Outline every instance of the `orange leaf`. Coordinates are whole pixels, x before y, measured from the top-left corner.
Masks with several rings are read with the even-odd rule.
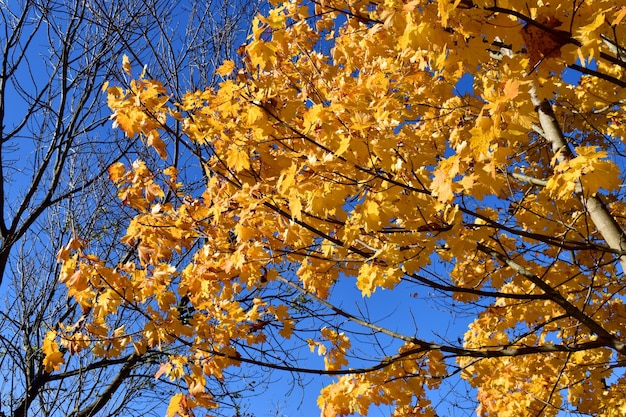
[[[121,180],[125,173],[125,168],[124,164],[120,162],[117,162],[113,164],[108,168],[109,179],[115,183],[117,183]]]
[[[517,80],[512,80],[510,79],[506,81],[506,82],[503,89],[504,96],[507,100],[511,100],[515,98],[519,94],[519,90],[520,82]]]

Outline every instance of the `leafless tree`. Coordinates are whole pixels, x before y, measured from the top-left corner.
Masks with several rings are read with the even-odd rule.
[[[174,92],[212,84],[211,69],[225,58],[236,57],[235,46],[245,39],[247,26],[258,7],[256,1],[196,0],[176,2],[161,0],[21,0],[0,2],[0,290],[0,416],[56,416],[135,415],[155,413],[174,386],[153,379],[160,353],[154,352],[101,361],[87,351],[75,355],[59,372],[49,373],[43,368],[41,348],[46,332],[65,323],[73,323],[83,314],[73,301],[67,301],[65,285],[59,283],[56,254],[72,237],[88,240],[94,249],[120,260],[129,255],[129,251],[118,243],[130,212],[120,204],[106,174],[107,166],[116,161],[131,161],[144,153],[143,145],[111,129],[105,95],[100,88],[107,79],[125,84],[125,75],[120,67],[122,54],[127,54],[139,69],[145,65],[154,76],[166,81]],[[131,311],[125,311],[118,316],[119,325],[130,325],[139,318]],[[216,399],[227,402],[236,395],[226,387],[216,387]],[[176,166],[182,157],[173,139],[171,163]]]

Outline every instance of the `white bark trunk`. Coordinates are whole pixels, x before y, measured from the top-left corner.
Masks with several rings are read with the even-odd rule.
[[[622,253],[626,253],[626,235],[613,216],[609,213],[608,209],[599,196],[586,196],[580,191],[580,187],[577,187],[581,201],[587,210],[592,221],[599,232],[609,247],[614,250]],[[541,127],[544,133],[544,137],[551,143],[553,152],[557,155],[557,160],[561,162],[566,159],[571,159],[574,155],[568,144],[556,119],[550,103],[546,100],[538,100],[534,86],[530,91],[532,100],[537,110]],[[622,272],[626,274],[626,255],[618,255],[620,264],[622,268]]]

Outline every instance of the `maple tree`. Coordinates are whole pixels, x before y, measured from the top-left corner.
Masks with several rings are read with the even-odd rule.
[[[217,407],[206,381],[225,379],[224,371],[244,365],[332,376],[317,400],[323,416],[366,415],[373,406],[390,406],[394,416],[437,415],[428,393],[458,374],[475,390],[477,415],[557,415],[561,410],[590,415],[625,415],[624,353],[626,237],[622,231],[626,206],[622,189],[624,156],[624,49],[621,45],[626,3],[602,1],[546,2],[476,0],[294,1],[279,3],[254,21],[249,42],[241,47],[242,66],[226,60],[215,74],[224,78],[219,87],[189,92],[177,101],[163,83],[141,74],[127,87],[108,86],[108,101],[116,127],[152,146],[164,163],[154,170],[141,161],[113,164],[108,171],[122,202],[136,212],[122,241],[136,250],[136,261],[113,262],[93,252],[77,237],[57,255],[63,264],[61,278],[83,310],[81,325],[49,333],[44,346],[48,370],[55,371],[66,359],[59,347],[75,352],[88,348],[107,358],[154,349],[169,353],[155,376],[187,384],[170,402],[168,415],[192,415],[195,408]],[[333,293],[345,282],[351,282],[366,300],[385,290],[407,297],[424,292],[447,303],[448,308],[473,315],[473,320],[457,339],[422,334],[416,326],[384,327],[369,319],[365,311],[342,306]],[[199,192],[188,192],[189,174],[169,164],[171,150],[163,134],[174,135],[195,159],[195,172],[204,184]],[[143,318],[129,327],[114,327],[113,319],[120,308],[136,310]],[[320,370],[297,360],[287,347],[322,355],[325,364]],[[375,346],[365,359],[359,348],[365,338]],[[471,94],[458,90],[468,75],[473,82]],[[183,123],[182,133],[172,131],[172,123]],[[125,59],[124,70],[132,74],[131,61]],[[582,77],[567,80],[575,70]]]

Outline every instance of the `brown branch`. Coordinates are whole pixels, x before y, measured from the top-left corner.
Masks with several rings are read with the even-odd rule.
[[[571,36],[571,34],[565,31],[552,28],[542,24],[531,18],[517,11],[497,6],[485,7],[485,10],[496,13],[501,13],[509,15],[514,16],[523,21],[527,24],[538,28],[562,40],[566,44],[572,44],[581,47],[582,43],[576,39]]]
[[[315,368],[307,368],[268,362],[246,357],[239,355],[233,355],[210,349],[194,347],[192,343],[182,339],[176,334],[167,333],[184,345],[196,350],[215,356],[226,358],[235,362],[240,362],[270,369],[306,374],[337,376],[370,373],[387,367],[408,357],[433,351],[439,351],[451,354],[455,357],[489,358],[512,357],[530,355],[542,353],[575,352],[606,347],[606,341],[600,339],[575,345],[549,344],[538,346],[516,346],[486,347],[482,349],[468,349],[456,346],[428,342],[414,337],[410,342],[417,346],[385,358],[373,366],[355,368],[331,370]]]
[[[593,76],[604,80],[616,85],[621,88],[626,87],[626,82],[614,77],[582,66],[578,64],[569,64],[568,67],[581,73]]]
[[[78,369],[52,374],[47,378],[50,381],[62,380],[71,377],[82,374],[89,371],[127,363],[132,359],[130,354],[121,358],[113,359],[106,359],[99,361],[90,363]],[[153,360],[157,360],[147,357],[145,354],[135,360],[136,363],[146,363]]]
[[[312,3],[332,12],[337,12],[356,19],[361,22],[365,23],[378,24],[384,24],[382,20],[373,19],[367,16],[359,15],[353,12],[347,10],[334,7],[327,4],[322,4],[318,1],[312,0]]]
[[[141,356],[136,354],[131,354],[110,383],[109,384],[92,403],[83,409],[70,414],[71,417],[90,417],[96,415],[109,401],[122,384],[130,375],[133,369],[140,360]]]

